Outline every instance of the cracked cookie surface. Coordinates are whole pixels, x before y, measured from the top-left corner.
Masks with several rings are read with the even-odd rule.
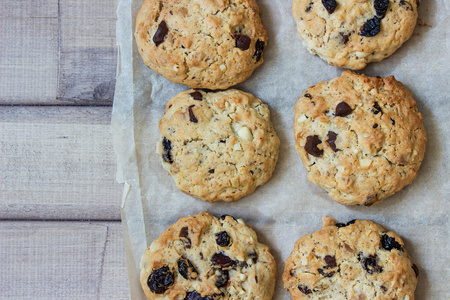
[[[146,250],[141,261],[141,272],[140,277],[141,285],[148,299],[184,299],[189,300],[250,299],[267,300],[272,299],[277,274],[275,261],[268,246],[259,243],[255,232],[245,224],[242,219],[238,219],[225,215],[218,218],[206,212],[180,219],[161,234]]]
[[[308,172],[308,179],[326,190],[333,200],[343,205],[364,205],[369,206],[380,202],[385,198],[400,190],[414,180],[423,159],[427,140],[421,114],[417,110],[416,103],[411,94],[403,85],[392,76],[385,78],[360,75],[345,70],[340,77],[319,83],[307,89],[295,105],[294,131],[296,148]]]
[[[401,238],[394,232],[386,230],[375,222],[368,220],[353,220],[346,223],[337,223],[332,217],[324,217],[323,222],[323,228],[317,232],[304,236],[296,242],[293,250],[286,263],[283,275],[284,288],[291,294],[292,299],[313,299],[356,300],[363,299],[386,300],[390,299],[413,300],[419,273],[417,266],[412,262]]]
[[[272,175],[278,158],[280,141],[273,127],[268,106],[251,94],[234,89],[216,92],[200,90],[189,90],[180,93],[167,102],[164,115],[159,123],[161,138],[157,145],[157,152],[161,157],[164,168],[168,170],[180,190],[188,194],[209,202],[223,201],[232,202],[251,193],[259,186],[267,182]]]
[[[267,43],[267,34],[260,19],[260,10],[255,0],[198,0],[186,1],[164,0],[145,0],[136,18],[135,38],[138,50],[147,66],[172,82],[184,84],[192,88],[224,89],[242,82],[248,78],[256,68],[263,63],[263,50]]]
[[[411,37],[417,21],[419,0],[362,0],[358,1],[330,0],[292,0],[292,12],[297,25],[297,30],[303,44],[312,54],[316,54],[332,66],[357,70],[364,68],[368,63],[380,61],[394,53],[399,47]]]

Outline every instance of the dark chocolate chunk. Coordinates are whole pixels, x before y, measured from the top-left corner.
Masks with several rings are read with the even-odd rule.
[[[219,140],[220,143],[226,143],[226,140],[224,139]]]
[[[328,268],[335,268],[337,265],[335,258],[335,256],[330,255],[326,255],[324,258],[324,259],[326,263]]]
[[[231,240],[229,236],[226,231],[223,231],[216,234],[216,242],[219,246],[224,247],[228,246],[231,242]]]
[[[328,273],[323,270],[325,269],[319,268],[318,271],[322,276],[327,277],[331,277],[337,272],[333,271],[332,271]]]
[[[340,36],[342,37],[342,42],[344,45],[348,42],[350,34],[345,34],[342,32],[340,32]]]
[[[168,28],[165,22],[166,21],[161,21],[155,34],[153,37],[153,41],[157,47],[158,46],[163,42],[168,32]]]
[[[314,136],[308,136],[307,139],[305,146],[305,150],[310,154],[316,157],[320,157],[323,153],[324,152],[323,150],[318,148],[317,145],[321,144],[322,142],[317,135],[312,135]]]
[[[162,142],[163,148],[163,152],[162,157],[164,161],[169,163],[171,164],[173,163],[173,159],[171,154],[172,146],[171,141],[169,140],[165,137],[164,136]]]
[[[368,37],[372,37],[379,33],[380,31],[380,20],[376,16],[366,22],[362,27],[359,34],[362,36]]]
[[[261,59],[262,55],[265,45],[264,41],[257,40],[256,44],[255,45],[255,52],[253,56],[255,59],[256,57],[256,62],[257,62]]]
[[[378,124],[376,122],[373,126],[373,128],[377,128],[378,126]]]
[[[238,263],[222,252],[216,252],[212,257],[211,261],[214,266],[217,266],[221,268],[227,268],[235,266]]]
[[[401,245],[392,237],[391,237],[386,234],[385,233],[382,237],[381,235],[381,246],[383,249],[391,251],[392,249],[396,249],[400,251],[403,251],[403,249]]]
[[[303,294],[307,295],[312,293],[312,292],[306,285],[302,285],[300,284],[299,283],[298,288]]]
[[[340,228],[348,226],[355,223],[356,221],[356,219],[354,219],[346,223],[339,223],[335,224],[336,227]]]
[[[195,101],[196,100],[202,101],[203,97],[201,93],[197,91],[195,92],[190,93],[190,97],[191,95]]]
[[[335,10],[337,6],[337,2],[334,0],[322,0],[322,3],[324,7],[325,7],[329,14],[332,14]]]
[[[198,123],[198,120],[195,115],[192,109],[192,107],[196,106],[194,105],[192,105],[188,107],[189,117],[190,117],[190,121],[194,123]]]
[[[217,277],[215,285],[219,288],[224,286],[228,283],[229,277],[229,272],[226,270],[221,270],[221,274]]]
[[[417,278],[419,275],[419,271],[418,267],[414,264],[412,264],[412,268],[414,271]]]
[[[383,269],[382,267],[377,265],[377,256],[376,254],[372,255],[370,255],[367,257],[361,257],[363,253],[359,253],[359,257],[362,267],[368,274],[380,273],[384,270]]]
[[[377,102],[375,102],[372,109],[371,110],[372,113],[376,115],[377,114],[381,112],[382,114],[382,110],[381,108]]]
[[[374,7],[376,12],[376,16],[380,19],[381,19],[384,17],[389,5],[389,0],[375,0],[374,3]]]
[[[179,258],[177,262],[178,268],[178,272],[186,279],[192,279],[197,277],[198,273],[197,271],[190,261],[191,260],[189,260],[185,258]]]
[[[352,109],[346,102],[341,102],[336,106],[335,111],[335,116],[344,117],[352,113],[353,110]]]
[[[212,174],[215,172],[215,169],[209,169],[208,172]]]
[[[328,131],[327,138],[328,136],[327,142],[331,148],[332,148],[334,152],[340,151],[340,149],[337,149],[336,145],[335,144],[336,139],[338,134],[332,131]]]
[[[170,272],[170,270],[168,266],[164,266],[154,271],[149,275],[147,282],[147,284],[150,289],[153,293],[160,294],[164,293],[168,288],[169,286],[173,285],[174,281],[174,276],[172,272]]]
[[[251,40],[247,35],[239,34],[241,35],[236,35],[234,36],[236,44],[234,45],[238,48],[244,51],[249,49],[250,44]]]
[[[304,97],[311,99],[312,99],[312,98],[311,94],[307,93],[306,94],[305,92]]]

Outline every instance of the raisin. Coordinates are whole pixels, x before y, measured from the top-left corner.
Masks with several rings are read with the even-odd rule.
[[[208,172],[212,174],[214,174],[215,170],[216,169],[209,169]]]
[[[307,93],[306,94],[305,92],[304,97],[311,99],[312,99],[312,98],[311,94]]]
[[[226,214],[220,216],[220,220],[225,220],[227,216],[232,218],[232,219],[236,221],[236,220],[233,216]]]
[[[213,265],[215,266],[219,266],[221,268],[227,268],[232,267],[236,265],[236,261],[232,260],[229,256],[226,255],[222,252],[218,252],[213,255],[211,260]]]
[[[202,101],[203,97],[201,93],[197,91],[195,92],[190,93],[190,96],[192,96],[194,100]]]
[[[258,278],[259,277],[255,276],[255,282],[258,283]]]
[[[327,142],[331,148],[332,148],[334,152],[340,151],[340,149],[337,149],[335,143],[336,139],[338,134],[332,131],[328,131],[327,138],[328,136]]]
[[[184,300],[203,300],[204,298],[196,291],[191,291],[193,292],[188,292],[185,297]]]
[[[392,125],[395,125],[395,120],[391,118],[390,119],[392,123]]]
[[[174,281],[174,276],[172,272],[170,272],[170,270],[168,266],[164,266],[152,272],[149,276],[147,282],[147,284],[150,289],[153,293],[160,294],[164,293],[168,288],[169,286],[173,285]]]
[[[253,56],[254,57],[256,58],[256,62],[257,62],[261,59],[262,55],[265,45],[264,41],[257,40],[256,44],[255,45],[255,52]]]
[[[161,21],[155,34],[153,37],[153,41],[157,47],[158,46],[163,42],[168,32],[168,28],[166,23],[164,22],[166,21]]]
[[[223,231],[216,234],[216,242],[219,246],[224,247],[228,246],[230,244],[231,240],[229,236],[226,231]]]
[[[340,32],[340,36],[342,37],[342,42],[344,45],[348,42],[350,34],[345,34],[342,32]]]
[[[352,113],[353,110],[352,109],[346,102],[341,102],[336,106],[335,111],[335,116],[344,117]]]
[[[189,259],[184,258],[180,258],[177,262],[178,268],[178,272],[186,279],[192,279],[197,277],[198,273],[194,266],[192,264]]]
[[[307,295],[312,293],[312,291],[305,285],[300,285],[302,284],[298,285],[298,289],[304,294]]]
[[[224,286],[228,283],[229,279],[229,272],[226,270],[221,270],[221,274],[217,277],[215,285],[219,288]]]
[[[371,110],[372,113],[376,115],[381,112],[382,114],[382,110],[381,108],[377,102],[375,102],[372,109]]]
[[[360,252],[359,257],[360,261],[363,268],[368,274],[380,273],[384,270],[383,269],[382,267],[377,265],[377,255],[370,255],[367,257],[365,257],[361,258],[362,254]]]
[[[376,35],[380,32],[380,21],[376,16],[366,22],[362,27],[359,34],[362,36],[368,37],[372,37]]]
[[[374,3],[374,7],[376,12],[376,16],[380,19],[381,19],[384,17],[389,5],[389,0],[375,0]]]
[[[253,263],[256,263],[258,258],[258,257],[257,253],[253,252],[251,253],[250,254],[249,252],[248,257],[252,259]]]
[[[198,120],[195,115],[192,109],[192,107],[196,106],[194,105],[192,105],[188,107],[189,117],[190,117],[190,121],[194,123],[198,123]]]
[[[336,227],[340,228],[348,226],[355,223],[356,221],[356,219],[354,219],[346,223],[339,223],[335,224]]]
[[[320,157],[323,153],[324,152],[323,150],[318,148],[317,145],[321,144],[322,142],[317,135],[312,135],[314,136],[308,136],[307,139],[305,146],[305,148],[306,152],[316,157]]]
[[[378,197],[377,194],[373,194],[375,195],[370,195],[367,197],[365,203],[364,201],[364,206],[369,207],[378,201]]]
[[[378,124],[376,122],[373,126],[374,129],[378,127]]]
[[[412,268],[417,278],[419,275],[419,271],[418,267],[414,264],[412,264]]]
[[[251,40],[247,35],[235,35],[235,42],[236,42],[235,46],[240,49],[244,51],[249,49],[250,44]]]
[[[396,249],[400,251],[403,251],[403,249],[401,245],[392,237],[391,237],[386,234],[384,234],[381,238],[381,246],[383,249],[391,251],[392,249]]]
[[[324,258],[324,259],[326,263],[328,268],[335,268],[337,266],[335,258],[335,256],[330,255],[326,255]]]
[[[385,291],[386,293],[387,289],[384,285],[381,285],[380,287],[384,293]]]
[[[312,0],[308,5],[305,10],[306,13],[309,13],[311,10],[314,3],[313,2]]]
[[[332,14],[335,10],[337,6],[337,2],[334,0],[322,0],[322,3],[324,7],[325,7],[329,14]]]
[[[180,232],[179,236],[184,239],[182,239],[185,244],[186,244],[186,248],[190,249],[191,247],[191,241],[189,237],[188,236],[188,227],[186,226],[180,230]]]
[[[404,8],[408,11],[409,10],[413,11],[413,9],[412,5],[408,2],[404,0],[402,0],[399,3],[399,5],[404,6],[406,6],[406,8]]]
[[[322,276],[327,277],[332,277],[336,272],[334,271],[330,271],[332,272],[327,273],[324,271],[325,267],[324,269],[320,268],[319,267],[318,271]]]
[[[172,144],[170,140],[169,140],[165,137],[164,136],[162,142],[163,148],[163,152],[162,157],[164,161],[169,163],[171,164],[173,163],[173,159],[171,153],[172,148]]]

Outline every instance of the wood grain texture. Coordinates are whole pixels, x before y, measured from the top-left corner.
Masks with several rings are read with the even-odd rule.
[[[0,254],[1,260],[0,287],[1,299],[129,299],[129,292],[121,226],[121,222],[41,222],[1,221],[0,226]]]
[[[122,186],[115,181],[116,161],[112,145],[112,137],[110,131],[110,123],[111,107],[11,107],[1,106],[0,111],[0,172],[1,176],[0,185],[1,200],[0,205],[0,218],[9,219],[81,219],[120,220],[120,209],[122,193]]]

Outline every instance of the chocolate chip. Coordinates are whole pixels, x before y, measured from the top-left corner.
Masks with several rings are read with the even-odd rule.
[[[312,96],[308,93],[306,93],[305,92],[304,97],[311,99],[312,99]]]
[[[337,149],[336,145],[335,144],[336,139],[338,134],[332,131],[328,131],[327,138],[328,136],[327,142],[331,148],[332,148],[334,152],[340,151],[340,149]]]
[[[395,125],[395,120],[391,118],[390,119],[392,123],[392,125]]]
[[[224,286],[228,283],[229,277],[229,272],[226,270],[221,270],[221,274],[217,277],[215,285],[219,288]]]
[[[303,294],[307,295],[312,293],[312,292],[306,285],[302,285],[300,284],[299,283],[298,288]]]
[[[185,258],[179,258],[177,262],[178,268],[178,272],[186,279],[192,279],[197,277],[198,273],[197,271],[190,261],[191,260],[189,260]]]
[[[356,219],[354,219],[346,223],[339,223],[335,224],[336,227],[340,228],[348,226],[355,223],[356,221]]]
[[[198,123],[198,120],[194,114],[193,109],[192,111],[192,107],[196,106],[194,105],[192,105],[188,107],[189,117],[190,117],[190,121],[194,123]]]
[[[376,12],[376,16],[380,19],[381,19],[384,17],[389,5],[389,0],[375,0],[374,3],[374,7]]]
[[[381,237],[380,242],[381,240],[381,246],[383,249],[391,251],[392,249],[396,249],[400,251],[403,251],[403,249],[401,245],[394,239],[396,238],[391,237],[386,234],[385,234]]]
[[[371,110],[372,113],[376,115],[381,112],[382,114],[382,110],[381,108],[377,102],[375,102],[372,109]]]
[[[197,91],[195,92],[190,93],[190,97],[191,95],[195,101],[196,100],[202,101],[203,97],[201,93]]]
[[[335,111],[335,116],[342,117],[344,117],[352,113],[353,110],[352,109],[346,102],[341,102],[336,106]]]
[[[212,174],[215,172],[215,169],[209,169],[208,172]]]
[[[222,252],[216,252],[212,257],[211,261],[214,266],[218,266],[221,268],[227,268],[232,267],[236,265],[236,261],[232,260],[229,256],[226,255]]]
[[[366,22],[362,27],[359,34],[362,36],[370,37],[374,36],[380,32],[380,21],[376,16]]]
[[[264,41],[257,40],[256,44],[255,45],[255,52],[253,56],[255,59],[256,57],[256,62],[257,62],[261,59],[262,55],[265,45]]]
[[[359,253],[359,259],[363,268],[368,274],[380,273],[384,270],[383,269],[382,267],[377,265],[377,256],[376,254],[372,255],[370,255],[367,257],[361,257],[363,253]]]
[[[337,272],[333,271],[332,271],[328,273],[325,272],[324,269],[320,268],[319,267],[318,271],[322,276],[327,277],[331,277]]]
[[[378,124],[376,122],[373,126],[373,128],[377,128],[378,126]]]
[[[153,41],[157,47],[158,46],[163,42],[168,32],[168,28],[165,21],[161,21],[155,34],[153,37]]]
[[[333,268],[337,266],[335,258],[335,256],[327,255],[324,258],[324,259],[326,263],[329,268]]]
[[[412,269],[413,269],[416,276],[417,278],[419,275],[419,271],[418,267],[414,264],[412,264]]]
[[[334,0],[322,0],[322,3],[324,7],[325,7],[329,14],[332,14],[335,10],[337,6],[337,2]]]
[[[224,247],[228,246],[231,242],[231,240],[229,236],[226,231],[223,231],[216,234],[216,242],[219,246]]]
[[[164,293],[168,288],[169,286],[173,285],[174,281],[174,276],[172,272],[170,272],[170,270],[168,266],[164,266],[154,271],[149,275],[147,282],[147,284],[150,289],[153,293],[160,294]]]
[[[226,140],[224,139],[219,140],[220,143],[226,143]]]
[[[348,42],[350,34],[345,34],[342,32],[340,32],[340,36],[342,37],[342,42],[344,45]]]
[[[171,153],[172,148],[172,144],[170,140],[169,140],[165,137],[164,136],[162,142],[163,148],[163,152],[162,157],[164,161],[169,163],[171,164],[173,163],[173,159]]]
[[[314,136],[308,136],[307,139],[305,146],[305,148],[306,152],[312,155],[312,156],[319,157],[323,154],[324,151],[323,150],[318,148],[317,145],[321,144],[322,142],[317,135],[312,135]]]
[[[241,35],[235,35],[234,37],[236,42],[235,46],[240,49],[244,51],[249,49],[250,44],[251,40],[247,35],[239,34]]]

